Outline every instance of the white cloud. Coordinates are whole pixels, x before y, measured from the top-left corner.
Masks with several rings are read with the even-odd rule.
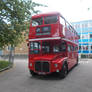
[[[49,6],[47,7],[39,7],[38,10],[39,8],[42,12],[42,13],[46,12],[50,12],[57,11],[61,13],[68,21],[73,22],[71,21],[76,21],[85,20],[92,19],[92,12],[91,14],[92,10],[92,6],[91,8],[92,4],[92,0],[33,0],[33,1],[47,5]],[[88,8],[90,8],[89,12],[88,9]]]

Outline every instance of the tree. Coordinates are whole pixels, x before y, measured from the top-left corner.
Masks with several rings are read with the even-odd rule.
[[[23,35],[22,36],[23,31],[27,29],[29,25],[27,25],[31,22],[29,22],[31,17],[33,13],[37,13],[40,11],[33,9],[37,6],[43,6],[43,5],[33,2],[31,1],[33,0],[1,0],[0,3],[0,47],[1,49],[8,45],[15,46],[22,41]]]

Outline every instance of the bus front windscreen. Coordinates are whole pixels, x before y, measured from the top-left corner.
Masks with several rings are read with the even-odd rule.
[[[48,16],[44,17],[44,23],[47,24],[53,24],[57,22],[58,20],[58,16],[54,15],[55,16]]]
[[[41,18],[38,18],[32,19],[32,26],[35,26],[42,25],[43,21],[43,20],[42,16]]]

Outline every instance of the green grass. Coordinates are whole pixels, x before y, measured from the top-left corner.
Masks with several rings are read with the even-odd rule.
[[[10,62],[9,61],[5,61],[1,60],[0,63],[0,70],[5,68],[9,66]]]

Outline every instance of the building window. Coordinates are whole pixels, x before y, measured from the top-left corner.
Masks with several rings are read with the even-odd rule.
[[[80,40],[80,35],[78,35],[78,36]]]
[[[92,27],[92,22],[89,22],[88,25],[88,27]]]
[[[85,25],[85,28],[89,27],[88,26],[87,22]]]
[[[77,29],[77,23],[75,26],[75,29]]]
[[[92,34],[90,34],[90,38],[92,38]]]
[[[81,50],[81,46],[79,46],[79,50]]]
[[[83,50],[88,50],[88,46],[86,45],[84,45],[83,48]]]
[[[81,37],[81,39],[88,39],[88,34],[82,34]]]
[[[84,28],[84,24],[82,24],[82,28]]]
[[[76,24],[74,28],[76,29],[80,28],[80,24]]]
[[[79,25],[78,23],[77,28],[80,28],[80,24]]]
[[[92,44],[90,49],[91,49],[92,52]]]

